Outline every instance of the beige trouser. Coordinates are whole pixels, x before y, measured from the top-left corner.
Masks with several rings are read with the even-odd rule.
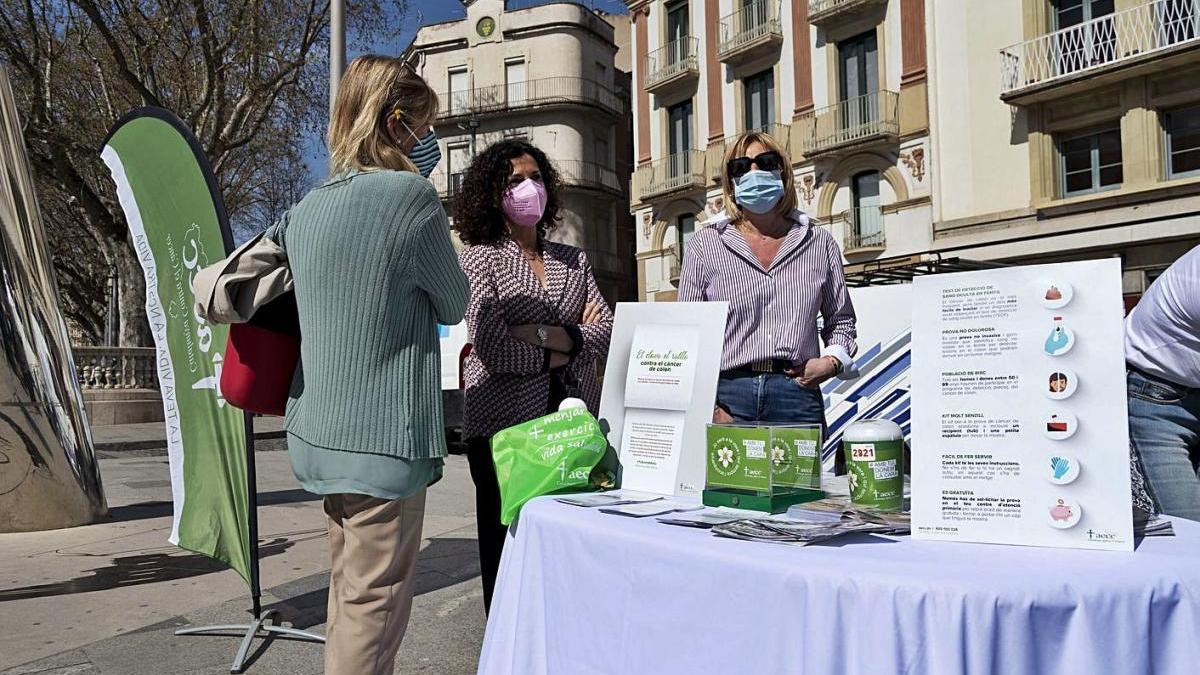
[[[392,675],[394,661],[406,629],[413,601],[415,565],[420,547],[426,492],[424,488],[407,499],[390,501],[357,494],[325,495],[324,508],[327,515],[332,561],[326,632],[325,675]]]

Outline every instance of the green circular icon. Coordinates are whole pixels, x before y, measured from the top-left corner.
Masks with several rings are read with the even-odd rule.
[[[490,17],[483,17],[477,22],[476,29],[479,36],[486,38],[491,37],[495,31],[496,25],[494,18]]]
[[[727,478],[736,474],[741,464],[741,454],[737,445],[734,441],[726,438],[720,438],[713,445],[713,449],[710,455],[710,463],[713,469],[718,475]]]

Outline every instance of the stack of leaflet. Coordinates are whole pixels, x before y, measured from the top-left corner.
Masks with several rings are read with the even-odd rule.
[[[910,513],[903,511],[891,512],[870,510],[852,506],[846,497],[835,497],[796,505],[790,508],[786,514],[787,519],[802,522],[827,523],[844,523],[865,522],[881,526],[879,533],[894,535],[906,535],[910,533],[911,522]]]
[[[1173,526],[1171,522],[1157,514],[1151,514],[1135,507],[1134,510],[1134,537],[1163,536],[1174,536]]]
[[[705,508],[700,504],[692,500],[673,499],[641,492],[621,490],[615,490],[608,492],[580,494],[555,498],[559,503],[587,508],[597,508],[601,513],[641,518],[679,512],[695,511]]]
[[[826,541],[851,534],[886,534],[891,528],[885,525],[860,521],[851,521],[831,523],[808,523],[789,520],[764,518],[753,520],[741,520],[713,527],[711,532],[720,537],[803,546]]]

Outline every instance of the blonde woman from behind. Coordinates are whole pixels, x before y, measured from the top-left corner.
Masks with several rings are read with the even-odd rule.
[[[436,140],[429,128],[439,104],[433,90],[399,59],[364,55],[350,65],[341,81],[328,134],[332,178],[298,202],[268,234],[286,250],[294,281],[302,337],[301,364],[294,378],[287,413],[287,441],[295,475],[307,490],[323,496],[332,555],[324,672],[331,675],[390,675],[411,611],[416,558],[421,540],[426,487],[440,478],[446,452],[441,404],[437,323],[452,325],[463,319],[469,288],[451,243],[448,222],[434,187],[417,172],[428,173],[437,160]]]

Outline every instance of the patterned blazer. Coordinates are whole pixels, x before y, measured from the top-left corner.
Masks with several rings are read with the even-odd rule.
[[[497,244],[472,245],[460,253],[460,261],[470,283],[471,293],[466,318],[473,349],[464,364],[464,438],[489,438],[498,431],[546,415],[549,402],[550,382],[543,349],[508,335],[508,326],[530,324],[559,326],[579,324],[587,303],[598,302],[602,310],[600,323],[579,326],[583,339],[582,349],[568,367],[573,373],[590,411],[598,415],[600,392],[596,363],[607,356],[613,317],[596,284],[591,265],[580,248],[545,241],[543,254],[546,282],[545,289],[522,256],[518,244],[507,237]]]

